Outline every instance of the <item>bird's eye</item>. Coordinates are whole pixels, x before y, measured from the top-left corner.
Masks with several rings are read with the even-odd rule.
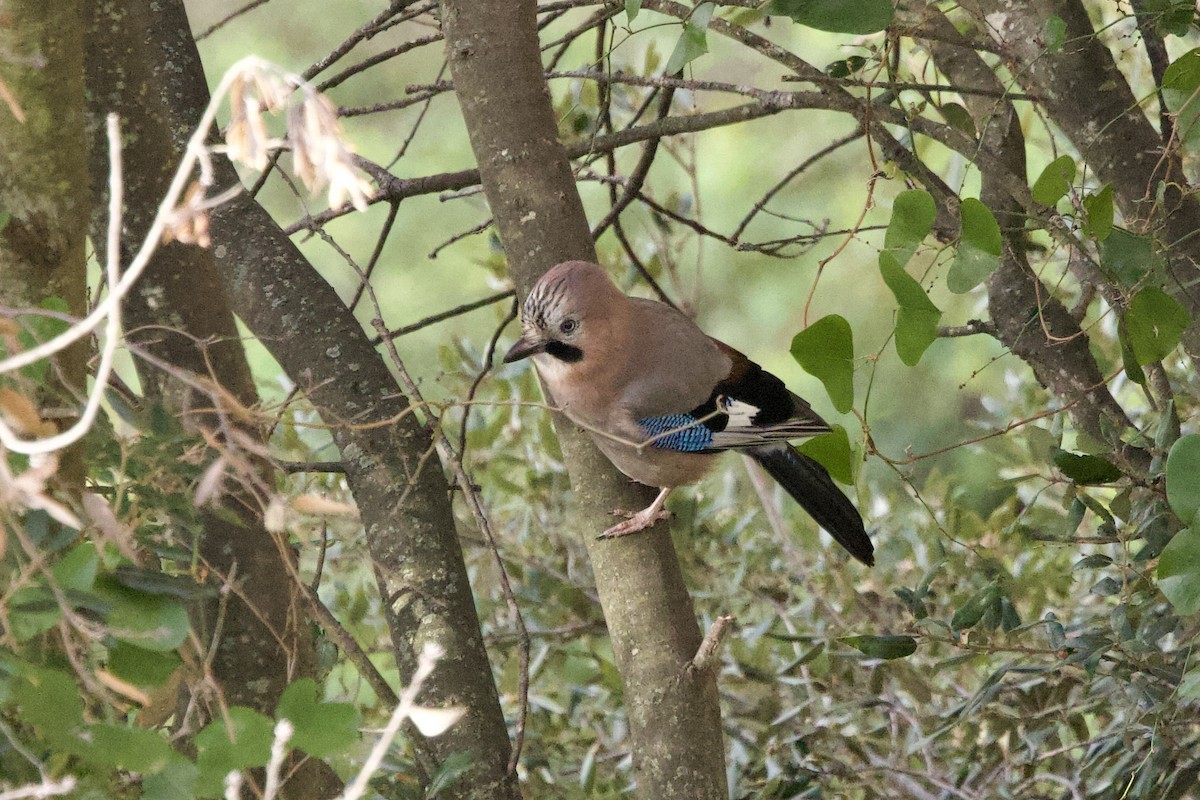
[[[576,331],[579,324],[577,320],[573,319],[565,319],[559,326],[560,332],[565,335],[570,335]]]

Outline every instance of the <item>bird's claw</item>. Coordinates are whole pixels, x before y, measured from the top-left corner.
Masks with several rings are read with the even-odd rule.
[[[631,512],[620,509],[614,509],[611,515],[626,517],[625,520],[610,527],[597,537],[600,541],[617,538],[636,533],[646,529],[658,522],[669,518],[670,514],[664,509],[648,508],[638,512]]]

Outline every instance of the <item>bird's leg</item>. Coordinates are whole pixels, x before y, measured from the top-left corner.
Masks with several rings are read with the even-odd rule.
[[[634,513],[619,510],[612,512],[616,515],[629,516],[626,520],[608,528],[597,539],[611,539],[639,532],[668,517],[669,513],[664,509],[665,501],[672,487],[663,487],[651,505],[641,511]]]

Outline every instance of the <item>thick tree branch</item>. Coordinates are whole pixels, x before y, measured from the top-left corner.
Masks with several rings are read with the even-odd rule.
[[[1115,200],[1129,225],[1161,232],[1169,246],[1169,267],[1173,293],[1191,313],[1193,320],[1183,342],[1193,358],[1200,356],[1200,288],[1195,283],[1200,274],[1200,240],[1194,234],[1200,227],[1200,203],[1188,188],[1177,148],[1164,149],[1160,136],[1148,121],[1126,79],[1094,29],[1080,0],[1030,0],[1015,14],[1005,0],[966,0],[963,4],[998,45],[1017,80],[1031,93],[1039,96],[1050,118],[1073,142],[1100,180],[1113,185]],[[1064,44],[1057,52],[1048,52],[1041,35],[1052,16],[1066,22]]]
[[[204,527],[198,555],[216,576],[237,576],[236,590],[222,607],[216,599],[204,606],[202,638],[211,636],[212,670],[220,682],[225,702],[272,714],[290,681],[317,675],[315,639],[307,617],[303,586],[295,579],[296,552],[264,527],[261,502],[253,489],[271,484],[270,466],[251,452],[231,456],[246,474],[200,512]],[[208,250],[176,242],[162,245],[127,301],[124,312],[134,333],[130,337],[163,363],[206,380],[188,382],[177,379],[143,358],[137,364],[145,393],[156,396],[198,434],[220,447],[240,450],[239,441],[252,442],[256,451],[264,449],[264,433],[239,413],[230,414],[227,404],[247,409],[257,406],[258,396],[224,288]],[[170,69],[162,61],[162,49],[191,46],[190,30],[181,6],[152,10],[149,5],[135,0],[124,7],[130,18],[125,25],[111,26],[111,9],[101,3],[89,4],[86,68],[87,95],[95,130],[106,114],[115,111],[122,115],[127,169],[123,226],[126,243],[136,246],[148,232],[181,158],[176,136],[190,133],[175,127],[170,108],[145,99],[171,96],[164,87]],[[342,788],[335,772],[321,760],[305,759],[283,791],[288,798],[322,798]],[[105,146],[93,141],[90,156],[95,206],[103,207],[108,166]],[[104,258],[106,219],[97,214],[92,220],[93,240]],[[215,382],[221,392],[200,392]]]
[[[1108,389],[1078,323],[1031,269],[1026,256],[1025,216],[1022,202],[1008,193],[1006,177],[1025,175],[1025,142],[1018,115],[1011,102],[977,94],[963,97],[981,135],[981,148],[995,156],[992,168],[983,167],[981,198],[997,217],[1005,241],[1000,265],[987,282],[990,317],[999,339],[1031,367],[1039,382],[1068,404],[1075,424],[1098,441],[1106,441],[1105,428],[1121,430],[1132,424]],[[927,8],[912,35],[922,38],[931,33],[926,42],[940,70],[955,83],[998,91],[1002,88],[993,71],[964,40],[956,40],[957,30],[936,8]],[[1112,443],[1128,470],[1141,477],[1149,463],[1149,455]]]

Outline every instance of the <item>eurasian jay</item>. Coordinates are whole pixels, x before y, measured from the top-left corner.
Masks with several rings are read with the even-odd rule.
[[[671,488],[700,481],[720,451],[738,450],[752,456],[850,555],[871,566],[874,550],[859,513],[822,466],[789,445],[788,440],[830,431],[829,425],[801,398],[789,391],[782,381],[731,347],[704,334],[690,319],[665,303],[626,296],[599,265],[578,260],[557,264],[540,278],[523,303],[521,336],[504,357],[505,364],[532,357],[552,402],[590,434],[599,448],[628,478],[662,490],[650,506],[604,531],[602,538],[624,536],[644,529],[667,516],[663,506]]]

